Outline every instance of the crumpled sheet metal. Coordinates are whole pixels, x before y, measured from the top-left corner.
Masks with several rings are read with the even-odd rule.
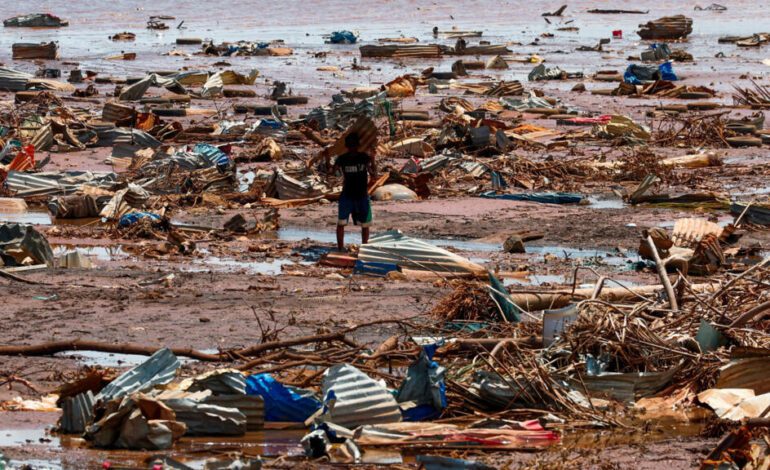
[[[106,404],[104,417],[97,422],[87,427],[85,437],[89,441],[96,447],[103,448],[116,448],[154,450],[169,449],[186,431],[185,423],[177,422],[175,412],[157,400],[139,394],[116,399]]]
[[[64,433],[80,434],[86,430],[86,426],[90,423],[94,415],[94,411],[95,399],[93,394],[90,390],[77,396],[64,398],[61,404],[62,412],[59,429]]]
[[[253,85],[259,74],[257,70],[252,69],[247,76],[230,70],[217,72],[208,77],[201,91],[201,97],[209,97],[218,96],[222,94],[225,85]]]
[[[664,388],[680,368],[674,367],[667,371],[658,372],[620,373],[606,372],[596,375],[582,375],[582,383],[578,380],[574,380],[573,388],[582,392],[584,386],[589,393],[602,394],[622,401],[631,402],[639,398],[650,396]]]
[[[251,432],[258,431],[264,428],[265,416],[265,410],[264,401],[261,396],[240,394],[212,394],[202,400],[203,403],[213,405],[224,408],[229,408],[236,409],[246,417],[246,431]]]
[[[398,231],[389,231],[377,234],[370,239],[368,244],[361,245],[358,260],[366,262],[395,264],[400,267],[424,271],[429,271],[445,273],[485,273],[486,271],[483,267],[465,258],[420,240],[409,237]]]
[[[151,356],[143,363],[124,373],[110,383],[96,395],[97,401],[106,402],[134,393],[148,390],[157,385],[167,384],[173,380],[181,363],[169,348],[164,348],[159,350]]]
[[[322,384],[322,389],[325,405],[325,412],[318,419],[336,424],[351,429],[360,425],[401,422],[401,416],[400,409],[393,395],[383,386],[350,364],[340,364],[327,369]]]
[[[218,369],[200,375],[188,381],[183,382],[183,389],[191,392],[195,392],[209,390],[216,395],[242,394],[246,394],[246,378],[242,372],[234,369]]]
[[[187,428],[186,435],[222,435],[237,436],[245,434],[247,417],[236,408],[225,407],[199,402],[190,398],[167,399],[162,402],[175,412],[176,420],[185,424]]]
[[[142,209],[150,197],[150,193],[137,184],[129,183],[127,187],[116,192],[110,201],[100,211],[99,216],[109,219],[118,219],[122,216],[136,209]]]
[[[318,176],[311,176],[301,180],[291,177],[280,170],[276,170],[276,174],[274,180],[279,199],[285,200],[309,198],[320,196],[330,191],[330,188],[327,187]]]
[[[768,370],[770,370],[770,356],[761,356],[757,357],[747,357],[734,359],[720,369],[720,375],[714,388],[751,388],[758,395],[770,392],[770,380],[768,380]]]
[[[59,172],[49,172],[33,174],[15,171],[10,171],[5,183],[16,196],[21,197],[40,195],[52,195],[69,194],[81,189],[84,184],[108,189],[116,182],[118,176],[114,173],[98,173],[77,171]]]
[[[29,81],[35,77],[31,74],[7,68],[0,68],[0,90],[17,91],[22,91],[26,89]]]
[[[141,80],[133,84],[122,89],[119,96],[119,100],[124,101],[135,101],[141,99],[151,86],[162,87],[175,93],[186,94],[185,88],[180,84],[175,79],[161,76],[157,74],[150,74]]]
[[[713,235],[717,237],[721,235],[723,230],[721,226],[702,218],[685,218],[676,220],[673,229],[672,240],[675,246],[686,248],[694,248],[708,235]]]
[[[31,258],[33,264],[45,264],[52,268],[55,260],[52,250],[46,238],[31,226],[13,223],[0,223],[0,256],[7,261],[14,261],[20,264],[27,258]]]

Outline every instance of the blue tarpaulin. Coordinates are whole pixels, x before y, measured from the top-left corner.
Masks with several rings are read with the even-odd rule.
[[[160,221],[161,217],[156,214],[145,212],[132,212],[124,215],[120,217],[119,222],[119,227],[126,227],[130,226],[134,224],[140,220],[145,218],[149,218],[155,221]]]
[[[542,203],[557,204],[573,204],[578,203],[583,199],[582,195],[573,193],[553,192],[528,193],[510,194],[498,194],[494,191],[489,191],[481,194],[480,196],[485,198],[509,200],[516,201],[526,201]]]
[[[640,85],[646,81],[662,80],[671,81],[676,81],[679,80],[673,70],[671,61],[660,64],[658,67],[633,64],[628,66],[624,74],[624,82],[635,85]]]
[[[336,31],[331,33],[330,37],[329,42],[333,44],[354,44],[358,41],[358,36],[354,33],[350,31],[346,30]]]
[[[259,374],[246,377],[246,394],[251,395],[259,395],[264,399],[265,421],[276,422],[303,422],[321,407],[321,402],[309,391],[284,385],[276,381],[270,374]]]

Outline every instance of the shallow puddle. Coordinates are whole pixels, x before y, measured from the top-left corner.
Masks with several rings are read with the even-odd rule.
[[[566,278],[564,275],[550,274],[532,274],[526,278],[507,278],[503,280],[504,286],[537,286],[545,284],[555,284],[562,285],[566,283]]]
[[[31,211],[17,212],[0,212],[0,223],[14,223],[34,225],[52,225],[52,219],[47,211],[37,211],[29,210]]]
[[[51,246],[55,256],[58,257],[68,252],[77,251],[90,258],[102,261],[110,261],[119,258],[129,257],[131,255],[125,251],[122,246],[118,245],[103,246],[79,245],[72,245],[64,244],[62,245],[53,245]]]
[[[588,197],[589,207],[597,209],[622,209],[626,207],[626,205],[621,198],[615,198]]]
[[[548,255],[564,259],[575,260],[580,260],[584,265],[586,261],[594,260],[599,264],[605,264],[613,266],[623,266],[639,260],[639,255],[631,251],[619,252],[616,251],[612,252],[596,249],[584,249],[561,246],[526,246],[527,253],[532,253],[540,255],[538,261],[544,261],[547,254]]]
[[[41,445],[60,446],[60,440],[58,436],[50,434],[45,428],[38,428],[34,429],[0,429],[0,449],[7,447],[14,447],[34,445]]]
[[[113,353],[97,351],[69,351],[55,354],[55,357],[68,358],[74,359],[83,365],[89,366],[112,367],[134,367],[146,361],[149,356],[143,355]],[[193,358],[179,357],[180,363],[185,363],[196,362]],[[202,352],[214,354],[218,352],[216,349],[203,349]]]

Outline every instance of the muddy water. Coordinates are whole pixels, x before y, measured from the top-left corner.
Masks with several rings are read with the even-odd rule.
[[[283,39],[296,53],[291,57],[227,58],[234,68],[241,70],[257,68],[268,78],[289,80],[296,92],[319,96],[328,94],[330,76],[314,71],[318,65],[346,65],[359,56],[357,45],[338,46],[324,45],[323,35],[339,29],[359,30],[363,43],[373,43],[379,37],[404,35],[418,37],[421,42],[436,42],[429,32],[434,25],[442,29],[484,30],[483,39],[495,42],[517,42],[525,45],[514,48],[516,54],[536,53],[547,57],[550,64],[586,73],[606,68],[625,68],[627,55],[644,48],[635,32],[639,23],[667,14],[684,13],[694,18],[694,32],[682,46],[701,60],[691,64],[675,64],[680,75],[707,83],[715,81],[707,75],[735,69],[737,61],[741,70],[762,72],[766,67],[760,63],[767,54],[760,48],[739,50],[732,44],[716,44],[719,35],[752,33],[766,30],[764,4],[745,0],[727,3],[729,12],[692,11],[692,4],[666,3],[645,0],[635,1],[632,7],[650,11],[645,15],[590,15],[585,10],[608,5],[597,0],[571,2],[563,18],[552,18],[548,25],[539,14],[552,6],[515,0],[504,2],[481,0],[443,3],[400,0],[377,2],[369,0],[352,5],[340,0],[307,2],[295,0],[283,2],[259,2],[259,8],[247,0],[233,0],[211,3],[164,0],[141,4],[128,0],[98,3],[50,0],[23,2],[5,2],[3,14],[8,16],[36,11],[48,11],[68,19],[71,26],[57,29],[4,28],[0,37],[0,61],[26,71],[36,68],[32,61],[11,61],[10,55],[11,44],[15,42],[59,41],[62,60],[76,62],[83,68],[106,74],[138,76],[149,70],[176,70],[184,68],[208,68],[221,57],[171,57],[161,55],[174,48],[193,54],[200,46],[175,46],[177,37],[211,38],[220,41]],[[361,72],[344,71],[334,74],[334,88],[377,83],[405,71],[392,61],[372,61],[373,70]],[[616,29],[624,30],[624,37],[605,47],[605,52],[571,52],[579,45],[593,45]],[[531,64],[513,64],[508,71],[486,71],[490,77],[525,79]],[[146,18],[155,14],[175,15],[177,20],[167,20],[168,31],[145,30]],[[435,66],[448,69],[451,59],[431,60],[403,60],[410,67]],[[106,61],[103,57],[121,51],[138,53],[137,61]],[[107,36],[125,30],[136,32],[135,42],[111,42]],[[325,50],[334,53],[325,60],[307,56],[310,50]],[[578,32],[557,31],[567,23],[580,28]],[[730,90],[730,83],[713,84],[717,89]],[[549,87],[566,89],[566,83],[550,83]],[[725,52],[727,59],[713,59],[716,52]],[[554,38],[538,38],[544,32],[553,32]],[[454,41],[439,38],[438,42],[449,44]],[[184,20],[183,29],[175,27]]]

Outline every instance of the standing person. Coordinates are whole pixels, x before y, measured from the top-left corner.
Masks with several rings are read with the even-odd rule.
[[[338,205],[338,220],[336,234],[339,252],[344,250],[344,230],[351,215],[355,225],[361,225],[362,244],[368,243],[370,226],[372,219],[372,213],[368,189],[369,175],[376,179],[376,169],[374,157],[359,151],[360,139],[358,133],[351,133],[345,137],[345,145],[348,151],[336,158],[331,172],[335,174],[340,170],[343,175],[343,187]]]

